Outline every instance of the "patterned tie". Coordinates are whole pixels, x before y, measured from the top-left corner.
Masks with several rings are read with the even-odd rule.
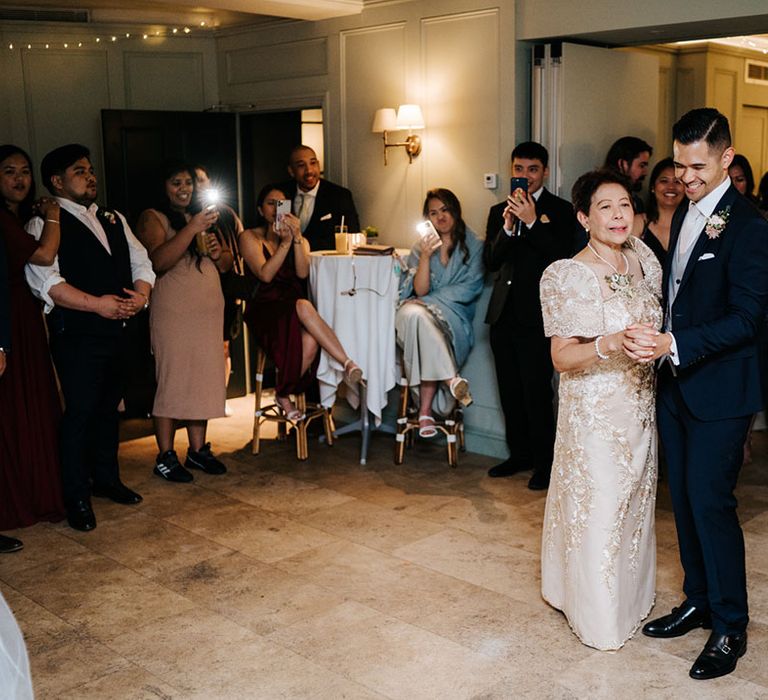
[[[308,225],[310,218],[310,212],[311,196],[306,194],[299,194],[300,201],[299,210],[300,231],[304,233]]]

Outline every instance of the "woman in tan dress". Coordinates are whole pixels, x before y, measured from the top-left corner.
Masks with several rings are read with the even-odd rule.
[[[199,469],[210,474],[223,474],[227,469],[211,452],[211,446],[206,441],[207,420],[225,415],[224,359],[221,349],[221,330],[223,322],[224,302],[218,273],[227,271],[233,264],[232,253],[213,231],[219,214],[212,206],[202,209],[196,199],[194,170],[185,164],[173,163],[167,166],[162,179],[163,195],[160,207],[142,212],[137,227],[138,236],[149,252],[157,277],[150,313],[151,340],[156,366],[157,389],[152,410],[159,452],[153,472],[169,481],[188,482],[194,479],[188,468]],[[189,444],[185,465],[181,465],[174,450],[174,437],[179,420],[186,422]]]

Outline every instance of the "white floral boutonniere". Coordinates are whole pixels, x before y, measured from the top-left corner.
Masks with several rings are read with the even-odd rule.
[[[713,213],[708,219],[705,232],[709,239],[713,240],[719,237],[727,225],[731,209],[730,205],[717,212]]]
[[[102,214],[105,220],[107,221],[112,225],[114,225],[116,220],[115,214],[113,212],[106,210],[102,210]]]

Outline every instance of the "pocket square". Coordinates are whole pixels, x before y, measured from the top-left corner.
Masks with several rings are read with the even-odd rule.
[[[550,223],[550,219],[549,218],[546,214],[542,214],[539,219],[541,223],[545,224]]]
[[[712,253],[703,253],[698,259],[698,261],[703,261],[711,259],[712,259],[716,256]]]
[[[324,221],[329,220],[332,218],[332,214],[331,213],[327,213],[327,214],[322,216],[320,219],[320,221]]]

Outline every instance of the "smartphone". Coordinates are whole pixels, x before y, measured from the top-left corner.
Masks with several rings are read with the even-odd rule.
[[[442,245],[442,241],[439,235],[431,221],[425,220],[417,225],[417,230],[422,238],[429,237],[437,239],[437,246]]]
[[[291,214],[291,200],[285,199],[276,200],[275,230],[279,229],[282,222],[283,217],[287,214]]]
[[[528,179],[524,177],[513,177],[510,181],[510,194],[513,195],[519,189],[527,193],[528,191]]]

